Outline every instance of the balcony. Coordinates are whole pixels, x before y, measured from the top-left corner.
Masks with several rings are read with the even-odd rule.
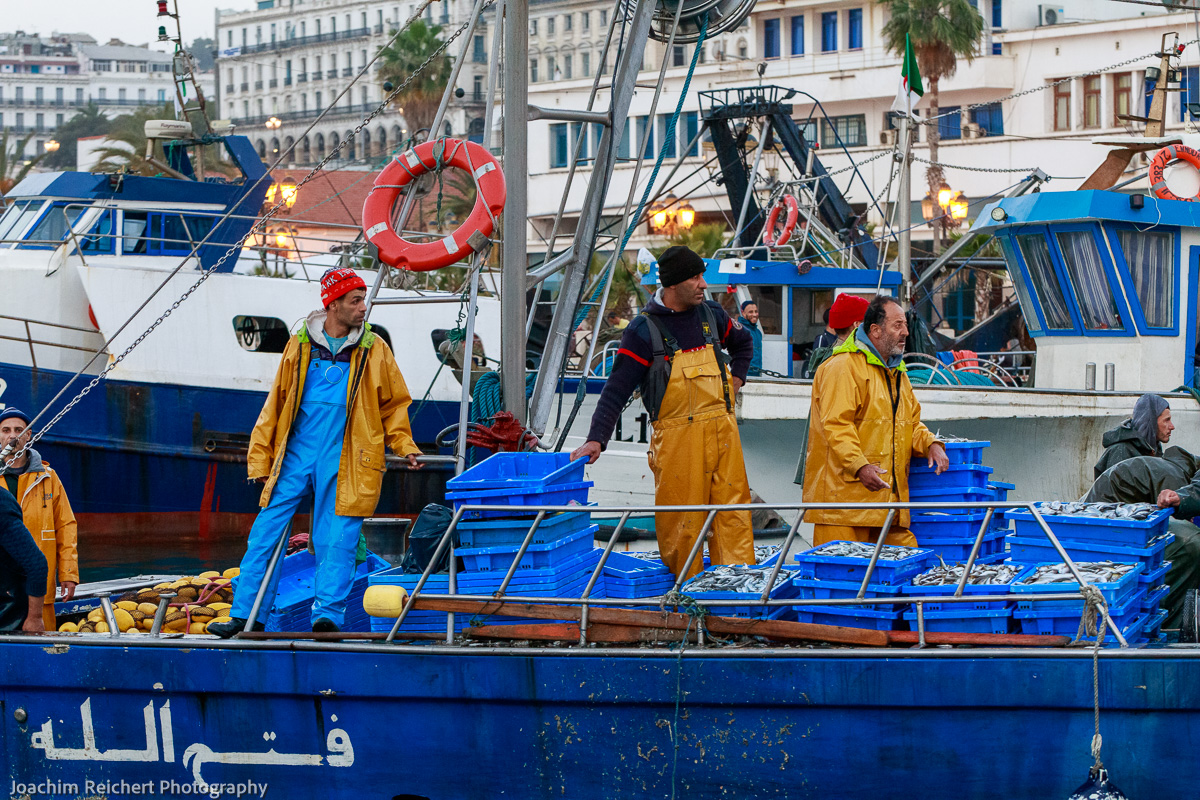
[[[354,75],[354,71],[353,67],[347,67],[343,68],[342,73],[342,77],[350,77]]]
[[[293,77],[289,76],[284,78],[283,84],[286,88],[286,86],[291,86],[292,84],[292,78]]]
[[[372,34],[372,29],[367,27],[332,33],[325,33],[301,37],[297,37],[271,42],[260,43],[242,46],[239,51],[239,56],[267,52],[275,52],[322,43],[367,37]],[[376,33],[382,33],[381,26],[376,26]]]
[[[275,78],[271,78],[268,83],[268,88],[272,89],[277,88],[278,84],[278,80]]]
[[[234,84],[228,84],[225,86],[225,90],[226,94],[230,94],[234,92]]]
[[[262,90],[263,88],[263,80],[259,80],[254,83],[254,86],[255,90]]]
[[[236,125],[246,127],[262,126],[272,115],[282,122],[294,122],[314,119],[321,114],[321,109],[303,110],[251,117],[236,118],[231,121]],[[377,104],[368,103],[363,104],[340,106],[330,109],[325,119],[350,116],[361,117],[377,109]]]
[[[384,33],[384,26],[381,24],[377,24],[373,27],[373,31],[376,35]]]
[[[331,69],[326,71],[326,79],[335,79],[338,75],[338,71],[335,67],[335,69]]]
[[[240,86],[240,91],[245,92],[249,91],[249,83],[247,82],[243,82]]]
[[[296,84],[302,83],[306,83],[308,79],[307,73],[298,73],[296,77]]]

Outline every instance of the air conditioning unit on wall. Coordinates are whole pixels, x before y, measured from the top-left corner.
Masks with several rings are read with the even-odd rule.
[[[1058,7],[1046,5],[1039,5],[1038,10],[1039,26],[1047,26],[1059,24],[1064,20],[1064,10]]]
[[[882,131],[881,130],[880,139],[881,144],[887,146],[893,146],[897,143],[898,137],[898,131],[894,129],[886,129]]]
[[[964,139],[974,139],[984,137],[986,134],[981,125],[971,122],[962,124],[962,134]]]

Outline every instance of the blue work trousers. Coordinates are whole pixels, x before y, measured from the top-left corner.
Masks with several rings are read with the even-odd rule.
[[[316,559],[315,598],[311,611],[312,622],[325,617],[339,626],[344,624],[346,605],[353,581],[356,551],[364,518],[340,516],[335,513],[338,471],[345,428],[349,362],[332,363],[318,359],[314,348],[300,407],[289,435],[283,463],[268,506],[260,510],[248,538],[247,551],[241,563],[230,617],[247,619],[272,554],[304,498],[313,495],[312,538]],[[257,620],[266,623],[278,589],[281,571],[278,566],[270,577]]]

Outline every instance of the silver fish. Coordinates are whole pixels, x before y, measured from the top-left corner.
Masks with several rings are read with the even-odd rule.
[[[875,545],[861,542],[832,542],[810,552],[809,555],[834,557],[870,559],[874,551]],[[917,553],[917,549],[908,547],[885,545],[880,552],[879,559],[888,561],[905,559]]]
[[[719,591],[754,593],[761,593],[766,586],[772,569],[729,565],[720,565],[704,571],[686,585],[685,591],[699,593]],[[773,586],[778,586],[791,580],[793,573],[781,570]]]
[[[1052,501],[1040,504],[1039,508],[1043,513],[1060,516],[1076,516],[1139,521],[1145,521],[1159,510],[1156,505],[1148,503],[1125,504],[1117,503],[1095,503]]]
[[[1080,576],[1087,583],[1110,583],[1116,581],[1136,568],[1137,564],[1103,561],[1105,562],[1079,562],[1075,565]],[[1034,573],[1023,580],[1021,584],[1075,584],[1077,580],[1065,563],[1041,565]]]
[[[1001,563],[1002,564],[973,565],[967,583],[973,585],[1007,585],[1024,569],[1024,565]],[[955,584],[961,579],[965,569],[965,564],[956,564],[948,567],[944,565],[932,568],[913,579],[913,585],[922,586],[931,586]]]

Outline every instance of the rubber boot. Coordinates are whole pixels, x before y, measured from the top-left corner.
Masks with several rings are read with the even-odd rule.
[[[232,618],[225,622],[217,622],[211,623],[206,627],[206,632],[217,636],[223,639],[228,639],[239,633],[243,632],[247,620],[242,618]],[[256,621],[250,630],[260,632],[265,631],[265,624],[261,622]]]

